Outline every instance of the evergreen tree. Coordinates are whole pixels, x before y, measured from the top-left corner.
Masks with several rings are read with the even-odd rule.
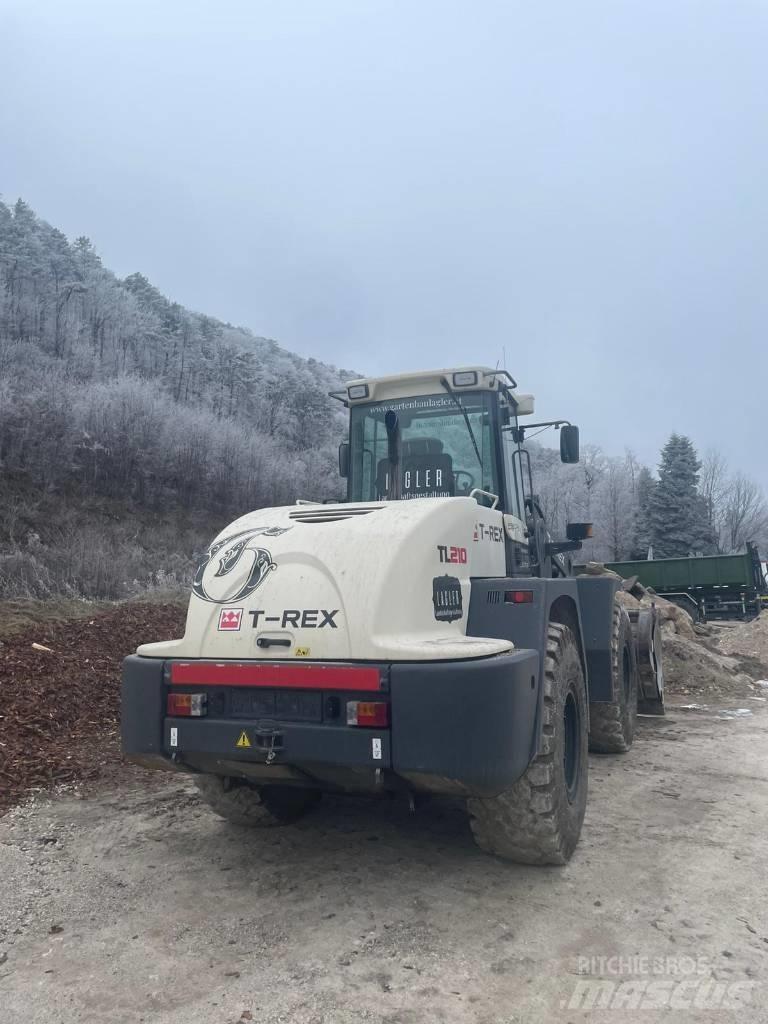
[[[648,522],[650,538],[656,558],[685,557],[691,554],[709,553],[713,547],[713,540],[707,520],[706,502],[698,490],[700,464],[690,438],[673,433],[662,450],[658,484],[653,488],[648,508]]]
[[[79,271],[80,277],[84,277],[87,272],[101,268],[101,260],[94,248],[90,240],[87,236],[79,236],[74,242],[72,246],[74,261]]]

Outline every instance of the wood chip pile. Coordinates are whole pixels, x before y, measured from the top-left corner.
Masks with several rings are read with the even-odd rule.
[[[85,619],[35,625],[0,642],[0,809],[10,806],[31,790],[72,781],[98,778],[117,762],[118,752],[121,663],[139,644],[182,636],[186,611],[176,604],[127,603]]]

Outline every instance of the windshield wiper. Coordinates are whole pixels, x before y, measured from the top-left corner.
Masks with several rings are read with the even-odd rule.
[[[457,406],[462,414],[476,455],[481,469],[483,468],[483,463],[472,427],[467,413],[464,407],[455,394],[448,383],[446,377],[440,377],[441,384]]]

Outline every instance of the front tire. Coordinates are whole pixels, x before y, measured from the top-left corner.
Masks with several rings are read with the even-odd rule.
[[[520,779],[511,788],[492,798],[473,798],[468,801],[472,829],[478,845],[487,852],[515,862],[540,865],[563,865],[569,860],[579,840],[586,807],[588,783],[587,747],[588,727],[588,706],[585,680],[578,647],[570,629],[562,624],[549,623],[543,682],[543,713],[539,752]]]
[[[257,787],[242,780],[203,774],[195,779],[201,798],[216,814],[234,824],[249,827],[274,827],[291,823],[306,814],[320,799],[319,791],[295,787],[272,785]]]
[[[631,624],[626,610],[615,601],[613,612],[611,643],[611,663],[612,685],[616,700],[610,703],[591,703],[590,710],[589,748],[593,752],[604,754],[624,753],[630,750],[634,739],[638,707],[638,676]]]

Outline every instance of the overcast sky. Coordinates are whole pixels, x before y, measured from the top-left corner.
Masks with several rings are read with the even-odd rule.
[[[9,203],[20,195],[44,218],[73,237],[86,233],[118,275],[141,270],[165,293],[186,305],[248,327],[302,354],[370,373],[503,360],[525,390],[536,392],[540,416],[567,416],[582,426],[582,438],[618,455],[627,444],[651,464],[670,431],[690,433],[701,450],[716,444],[739,466],[768,485],[766,394],[768,390],[768,3],[764,0],[623,0],[543,2],[419,0],[243,0],[236,2],[0,0],[0,193]]]

